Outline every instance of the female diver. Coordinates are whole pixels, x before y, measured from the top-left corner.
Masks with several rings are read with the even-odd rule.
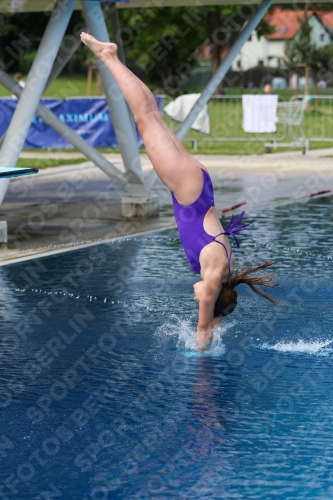
[[[236,306],[237,300],[236,286],[241,283],[246,283],[257,293],[276,305],[275,301],[255,286],[273,287],[278,285],[270,283],[275,275],[267,275],[256,277],[248,276],[257,270],[271,266],[274,262],[268,261],[254,268],[249,269],[233,277],[235,259],[227,235],[231,235],[239,246],[235,233],[252,227],[248,224],[236,227],[244,212],[236,219],[232,219],[224,232],[214,205],[214,195],[211,179],[205,167],[188,153],[182,144],[164,121],[151,92],[117,57],[117,45],[112,43],[102,43],[86,33],[81,33],[81,39],[102,61],[112,74],[133,113],[148,155],[160,179],[171,190],[175,216],[181,241],[192,270],[201,275],[202,280],[194,285],[194,300],[199,303],[199,314],[197,330],[197,340],[200,350],[209,348],[213,335],[212,330],[221,324],[221,317],[232,312]]]

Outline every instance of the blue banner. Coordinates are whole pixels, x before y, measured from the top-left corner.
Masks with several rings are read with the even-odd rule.
[[[50,99],[42,100],[41,103],[55,114],[62,122],[66,124],[76,132],[91,145],[94,147],[117,148],[118,144],[109,111],[107,103],[105,98],[83,99],[73,99],[54,100]],[[23,148],[70,148],[74,147],[35,114]],[[17,99],[0,99],[0,137],[5,134],[17,105]],[[138,146],[143,146],[143,142],[137,129],[136,131],[137,135]],[[163,99],[156,98],[159,109],[162,111],[163,103]]]

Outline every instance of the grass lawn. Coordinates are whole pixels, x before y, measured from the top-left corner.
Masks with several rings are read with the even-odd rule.
[[[238,155],[261,155],[265,153],[265,148],[263,142],[213,142],[207,143],[199,142],[197,151],[193,149],[190,142],[184,142],[184,145],[190,154],[203,154]],[[76,163],[80,163],[83,161],[89,161],[83,157],[82,159],[64,160],[56,160],[36,159],[36,161],[43,163],[44,161],[46,167],[36,167],[39,168],[45,168],[50,166],[55,166]],[[315,142],[311,143],[310,148],[312,150],[333,147],[333,139],[331,143],[323,142]],[[301,148],[289,147],[282,147],[272,151],[272,155],[274,152],[299,151]],[[109,148],[95,148],[101,153],[121,153],[118,148],[113,149]],[[77,149],[49,149],[50,154],[58,152],[79,152]],[[23,164],[18,166],[34,166],[30,163],[35,160],[27,159],[19,159],[27,162],[27,164]],[[39,152],[42,150],[27,149],[27,152]],[[145,148],[139,148],[140,153],[145,153]],[[54,165],[46,164],[49,161],[57,163]]]
[[[290,149],[296,149],[292,145],[293,138],[290,133],[290,128],[280,122],[276,133],[268,134],[252,134],[244,132],[242,126],[243,117],[242,100],[238,93],[239,97],[211,99],[208,105],[211,131],[209,136],[197,132],[192,130],[187,134],[185,144],[189,151],[193,152],[191,140],[196,139],[198,143],[198,153],[217,154],[262,154],[266,151],[264,144],[273,140],[291,144]],[[292,125],[293,137],[301,138],[303,133],[305,137],[316,139],[310,142],[310,149],[333,147],[333,94],[331,99],[323,99],[319,98],[310,102],[308,109],[304,114],[301,125]],[[175,130],[179,126],[165,117],[168,124]],[[223,137],[224,142],[212,141]],[[287,150],[280,147],[274,151]],[[209,137],[214,140],[208,142]],[[237,138],[242,141],[233,141]]]
[[[59,99],[73,97],[86,97],[87,93],[87,78],[83,75],[76,75],[71,77],[67,76],[61,76],[56,79],[45,93],[43,97],[50,97]],[[10,97],[11,93],[6,90],[1,84],[0,86],[0,97]],[[96,94],[96,89],[94,84],[92,87],[92,93],[94,97]],[[26,75],[23,75],[21,79],[26,80]]]
[[[72,97],[87,97],[87,77],[83,76],[75,76],[74,78],[67,76],[61,76],[56,79],[47,90],[44,95],[44,97],[51,97],[60,99]],[[92,88],[92,96],[97,96],[95,83],[93,83]]]
[[[87,79],[85,75],[62,75],[57,78],[45,92],[44,97],[60,98],[73,97],[87,97]],[[226,95],[262,94],[262,89],[225,88]],[[278,89],[273,91],[283,99],[288,100],[294,95],[294,91],[289,89],[284,89],[282,90]],[[333,88],[318,89],[318,95],[333,95]],[[11,94],[0,84],[0,97],[10,97]],[[96,82],[93,82],[92,89],[92,96],[96,96]],[[27,75],[22,75],[23,80],[26,80]],[[299,94],[301,95],[305,92],[300,89]],[[196,89],[192,92],[200,92],[200,89]]]
[[[198,147],[195,151],[191,146],[189,142],[183,143],[190,154],[203,154],[238,155],[242,156],[247,155],[261,155],[265,153],[264,142],[226,142],[198,143]],[[321,149],[333,147],[333,139],[331,143],[323,142],[312,142],[310,145],[310,150]],[[300,148],[291,146],[289,147],[279,147],[278,149],[272,150],[272,154],[277,153],[291,151],[300,151]]]
[[[262,88],[257,89],[229,88],[225,88],[226,95],[230,95],[257,94],[263,94]],[[283,99],[288,100],[294,96],[295,92],[293,89],[274,89],[273,92]],[[318,89],[318,95],[333,95],[333,86],[332,88]],[[304,89],[300,89],[298,93],[300,95],[304,95]],[[310,93],[313,92],[313,89],[310,89]]]
[[[242,128],[242,104],[241,95],[245,93],[261,93],[261,90],[255,90],[235,88],[227,88],[225,98],[213,99],[209,102],[209,111],[211,126],[211,133],[209,137],[191,130],[186,137],[198,140],[198,151],[193,150],[191,140],[183,142],[190,153],[207,154],[219,154],[238,155],[263,154],[265,150],[264,142],[274,139],[289,143],[292,139],[289,135],[284,133],[283,125],[278,125],[278,133],[269,135],[245,133]],[[332,99],[319,99],[310,103],[309,110],[304,115],[302,126],[306,137],[318,138],[319,142],[311,141],[310,149],[333,147],[333,88],[319,90],[319,95],[332,95]],[[86,97],[87,83],[85,76],[76,75],[71,77],[61,76],[56,79],[44,95],[47,97],[60,98],[75,97]],[[276,90],[282,100],[289,100],[294,94],[294,90]],[[11,95],[0,85],[0,96],[5,97]],[[166,117],[166,122],[176,130],[179,125],[172,122]],[[301,133],[299,127],[294,127],[295,135],[300,137]],[[225,142],[214,142],[214,138],[224,138]],[[234,138],[244,139],[238,142],[232,142]],[[120,152],[116,148],[106,152]],[[321,140],[330,138],[331,142],[325,142]],[[287,149],[279,148],[273,151],[282,151]],[[212,139],[208,142],[199,140],[204,139]],[[93,95],[96,88],[93,84]],[[290,150],[296,149],[291,146]],[[229,96],[233,96],[230,100]]]
[[[35,168],[42,169],[51,167],[55,167],[59,166],[64,165],[78,164],[88,160],[83,157],[82,158],[68,159],[55,159],[33,158],[19,158],[16,166],[23,168]]]

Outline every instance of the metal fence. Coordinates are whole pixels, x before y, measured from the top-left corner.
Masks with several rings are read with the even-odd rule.
[[[246,142],[250,143],[259,142],[264,143],[267,153],[273,148],[299,146],[304,153],[308,150],[310,142],[333,142],[333,96],[325,95],[317,95],[306,98],[302,95],[295,96],[288,100],[278,97],[277,131],[269,134],[249,133],[244,132],[242,126],[243,118],[242,95],[231,95],[229,96],[213,96],[208,103],[208,110],[211,128],[210,134],[202,134],[193,130],[189,132],[183,142],[191,142],[194,150],[196,150],[199,142]],[[175,133],[179,124],[165,115],[165,119]],[[163,96],[165,105],[172,100],[169,96]]]

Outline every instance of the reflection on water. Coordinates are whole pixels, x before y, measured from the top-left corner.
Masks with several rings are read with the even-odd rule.
[[[0,268],[0,287],[2,301],[0,307],[0,414],[2,434],[0,477],[3,498],[33,499],[60,498],[80,499],[219,498],[330,498],[333,494],[331,476],[333,445],[332,417],[333,367],[332,275],[333,239],[331,198],[290,205],[250,214],[256,230],[241,236],[242,245],[237,254],[240,267],[268,259],[276,259],[279,287],[271,292],[280,305],[276,308],[247,289],[239,287],[240,299],[236,310],[216,332],[212,349],[203,355],[195,350],[196,305],[193,300],[192,285],[198,278],[190,272],[175,230]]]

